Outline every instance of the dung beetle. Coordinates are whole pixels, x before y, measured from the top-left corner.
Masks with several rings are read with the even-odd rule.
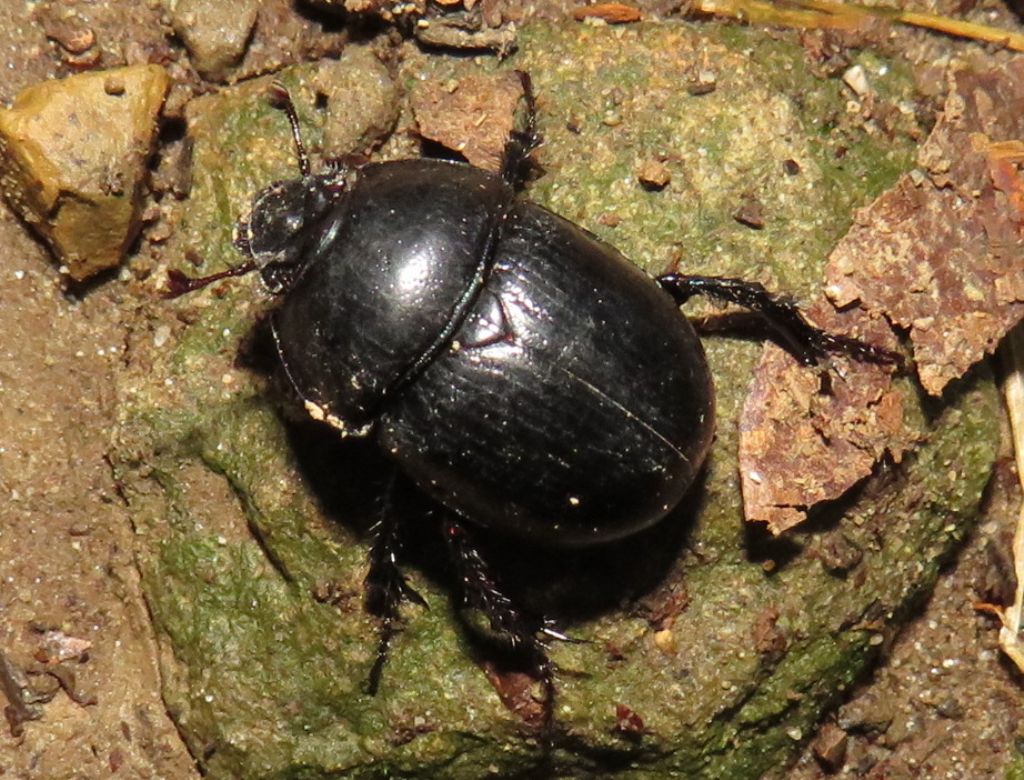
[[[701,340],[677,307],[697,293],[758,311],[802,364],[813,365],[827,352],[838,351],[862,360],[892,362],[895,353],[813,327],[790,300],[769,294],[760,284],[737,279],[671,274],[651,278],[593,234],[518,195],[537,137],[529,78],[521,73],[527,105],[527,127],[511,134],[500,176],[457,162],[422,159],[336,167],[314,175],[301,140],[296,112],[285,88],[275,84],[273,97],[289,118],[299,161],[301,178],[273,183],[255,197],[249,217],[238,224],[235,244],[250,257],[243,265],[195,280],[172,271],[171,294],[180,294],[224,277],[258,271],[267,289],[281,298],[268,319],[283,370],[310,414],[346,436],[371,436],[396,466],[446,509],[443,528],[468,604],[482,611],[496,635],[524,656],[544,685],[548,722],[554,691],[552,671],[541,636],[568,639],[543,621],[530,621],[503,593],[474,544],[468,523],[556,547],[610,542],[649,527],[675,508],[702,468],[714,435],[714,391]],[[365,583],[367,608],[381,619],[381,636],[368,688],[375,692],[403,598],[423,603],[398,570],[399,523],[385,516],[378,527]]]

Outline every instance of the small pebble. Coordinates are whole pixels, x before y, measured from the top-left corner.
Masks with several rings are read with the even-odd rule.
[[[667,186],[671,180],[671,172],[667,165],[663,162],[655,159],[649,159],[642,163],[637,172],[637,178],[643,187],[650,190],[660,190]]]

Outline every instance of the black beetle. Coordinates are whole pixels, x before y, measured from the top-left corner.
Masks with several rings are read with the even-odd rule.
[[[239,223],[235,243],[251,256],[246,264],[199,280],[172,273],[172,295],[257,269],[268,289],[282,297],[269,320],[284,371],[311,415],[346,435],[372,436],[399,468],[448,510],[444,529],[469,603],[481,609],[498,635],[525,653],[546,687],[548,719],[553,695],[552,672],[538,634],[566,638],[543,623],[530,622],[503,594],[473,545],[463,521],[552,545],[587,545],[632,535],[656,522],[676,506],[701,469],[714,435],[714,392],[701,341],[677,306],[695,294],[706,294],[759,311],[800,361],[810,366],[828,351],[843,351],[859,359],[891,363],[899,356],[850,338],[823,332],[806,321],[794,304],[744,280],[671,274],[652,279],[588,231],[517,195],[535,138],[530,80],[522,74],[528,106],[528,127],[510,138],[501,177],[458,162],[408,159],[312,174],[290,98],[279,84],[274,95],[291,120],[302,178],[274,183],[255,197],[249,220]],[[395,520],[385,517],[372,550],[366,583],[368,608],[383,619],[379,652],[369,680],[375,691],[402,597],[421,601],[397,569],[399,534]]]

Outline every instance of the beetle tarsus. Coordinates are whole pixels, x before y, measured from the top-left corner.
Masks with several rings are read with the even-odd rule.
[[[725,302],[737,304],[760,314],[781,339],[788,350],[804,366],[815,366],[830,353],[843,354],[862,362],[902,365],[903,359],[899,353],[861,341],[855,338],[822,330],[808,321],[795,303],[785,297],[772,294],[759,283],[736,278],[699,276],[672,273],[657,277],[655,281],[681,305],[696,295],[703,295]]]
[[[517,656],[527,663],[533,676],[539,681],[543,692],[541,729],[545,733],[549,733],[553,723],[553,713],[556,691],[553,668],[544,644],[537,636],[538,632],[549,634],[524,615],[502,590],[463,524],[450,513],[444,524],[444,536],[454,562],[467,606],[478,610],[486,617],[495,636]],[[569,639],[558,632],[551,632],[562,638]]]
[[[382,619],[381,626],[379,633],[378,647],[375,660],[368,677],[365,689],[366,693],[371,696],[377,696],[384,666],[388,658],[391,640],[394,634],[394,621],[387,617]]]

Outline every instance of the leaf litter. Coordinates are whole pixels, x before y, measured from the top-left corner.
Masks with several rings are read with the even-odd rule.
[[[894,186],[857,214],[854,225],[831,253],[825,274],[826,300],[817,301],[807,312],[818,326],[891,348],[896,344],[893,328],[908,332],[919,381],[928,394],[937,395],[998,346],[1013,326],[1024,318],[1024,64],[1021,60],[996,65],[991,59],[950,71],[948,95],[936,126],[918,153],[918,169],[903,175]],[[779,347],[766,345],[740,421],[740,471],[746,520],[765,522],[776,536],[802,522],[813,505],[838,498],[868,475],[883,456],[898,462],[915,441],[902,419],[902,395],[887,368],[836,357],[830,371],[805,369]]]

